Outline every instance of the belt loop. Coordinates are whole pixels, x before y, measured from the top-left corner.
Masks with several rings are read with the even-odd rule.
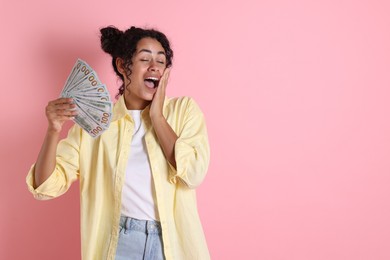
[[[130,229],[131,219],[132,218],[126,217],[125,216],[125,220],[124,225],[125,229],[124,233],[126,234],[129,229]]]
[[[130,229],[131,225],[131,220],[133,220],[129,217],[126,217],[126,225],[125,223],[126,229]]]
[[[152,224],[148,219],[146,222],[146,234],[150,234],[153,230],[152,228]]]

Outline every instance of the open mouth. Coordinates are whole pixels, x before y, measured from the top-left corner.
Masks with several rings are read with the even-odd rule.
[[[158,86],[159,80],[158,78],[154,77],[147,77],[144,81],[146,86],[150,88],[156,88]]]

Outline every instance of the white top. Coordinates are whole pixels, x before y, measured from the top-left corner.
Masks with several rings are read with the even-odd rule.
[[[143,220],[159,220],[158,211],[157,212],[155,190],[149,160],[147,153],[146,146],[144,138],[145,134],[145,130],[141,120],[141,110],[128,110],[134,121],[134,130],[130,147],[130,151],[126,171],[126,176],[122,192],[122,204],[121,213],[125,216]]]

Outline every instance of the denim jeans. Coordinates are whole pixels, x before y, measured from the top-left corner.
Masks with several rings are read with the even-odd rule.
[[[163,244],[162,237],[161,226],[159,222],[134,219],[129,217],[121,216],[120,223],[120,230],[118,244],[116,252],[116,260],[164,260]]]

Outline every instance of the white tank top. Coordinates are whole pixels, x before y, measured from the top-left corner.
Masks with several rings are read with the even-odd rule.
[[[144,138],[145,134],[145,130],[141,118],[141,110],[128,110],[134,121],[134,129],[126,171],[126,175],[124,185],[122,191],[122,201],[121,214],[125,216],[143,220],[159,220],[158,211],[157,212],[155,190],[152,176],[151,169]]]

